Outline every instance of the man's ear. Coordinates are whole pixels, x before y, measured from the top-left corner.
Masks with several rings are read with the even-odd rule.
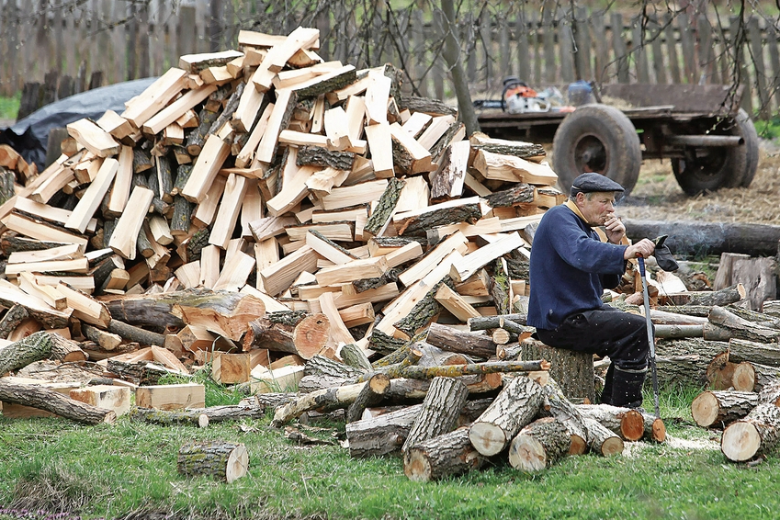
[[[576,195],[575,200],[576,202],[581,204],[582,203],[584,202],[586,198],[585,193],[581,192],[578,192]]]

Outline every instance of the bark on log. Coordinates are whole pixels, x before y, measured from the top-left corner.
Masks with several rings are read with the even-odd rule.
[[[644,428],[643,439],[647,441],[652,441],[661,443],[665,441],[666,437],[666,428],[662,419],[646,412],[640,412],[643,419]]]
[[[525,377],[517,377],[504,387],[492,404],[471,426],[469,430],[469,439],[479,453],[485,456],[495,455],[504,449],[521,428],[528,424],[536,416],[543,401],[543,392],[541,387],[536,383]]]
[[[780,319],[765,313],[743,308],[735,305],[727,305],[725,309],[741,318],[761,326],[776,329],[780,329]]]
[[[101,346],[105,350],[113,350],[119,346],[122,342],[122,339],[119,335],[107,332],[85,323],[86,324],[82,324],[82,333],[90,340]]]
[[[679,306],[689,305],[704,306],[724,306],[742,300],[746,297],[746,292],[742,284],[736,284],[729,287],[716,291],[692,291],[681,293],[659,295],[659,300],[663,302],[665,306],[670,306],[674,305]]]
[[[780,380],[764,386],[759,394],[759,403],[769,403],[777,405],[775,406],[780,406]]]
[[[372,235],[377,235],[385,226],[389,219],[393,216],[400,194],[406,183],[403,181],[395,178],[391,178],[375,209],[372,213],[365,226],[364,230]]]
[[[128,363],[108,358],[107,371],[113,373],[121,378],[134,384],[147,386],[152,385],[156,385],[161,377],[169,373],[167,370],[152,364],[146,361],[142,361],[134,363]]]
[[[87,355],[80,347],[80,343],[65,338],[56,333],[51,333],[49,334],[52,344],[50,359],[54,359],[64,362],[68,362],[87,361]]]
[[[509,277],[506,267],[506,263],[504,259],[500,257],[494,262],[494,275],[489,278],[489,283],[488,290],[492,298],[498,314],[502,315],[510,312],[511,308],[510,296]]]
[[[148,408],[135,408],[131,411],[130,418],[158,424],[168,425],[180,423],[190,423],[204,427],[213,422],[234,421],[248,419],[257,420],[264,419],[266,407],[258,404],[248,405],[233,405],[216,406],[204,408],[191,408],[183,410],[163,410]]]
[[[624,447],[624,442],[619,436],[593,419],[586,417],[582,421],[586,429],[588,438],[587,440],[588,446],[592,452],[596,453],[603,456],[609,456],[623,453]]]
[[[664,310],[651,310],[651,318],[654,325],[702,325],[708,321],[707,316],[711,307],[705,306],[693,306],[697,309],[707,309],[703,316],[689,314],[682,312],[676,312],[677,309],[686,309],[688,306],[680,306],[678,307],[669,307],[675,310],[671,312]]]
[[[134,407],[129,413],[129,417],[134,420],[147,422],[164,426],[179,425],[190,425],[205,429],[209,424],[210,420],[206,414],[188,409],[182,410],[172,410],[170,411],[151,408]]]
[[[472,204],[462,204],[458,206],[443,208],[407,218],[402,222],[395,226],[399,235],[425,235],[427,230],[435,227],[466,222],[473,224],[482,217],[482,215],[479,202]]]
[[[512,441],[509,453],[509,462],[514,468],[527,472],[538,472],[550,467],[568,453],[570,448],[570,438],[566,427],[554,418],[549,417],[537,420],[523,428],[520,432]]]
[[[314,146],[303,146],[298,151],[296,162],[297,166],[315,165],[323,168],[330,167],[337,170],[351,170],[354,162],[355,154],[351,152],[330,151],[325,148]]]
[[[482,375],[498,373],[508,373],[544,371],[549,370],[550,364],[543,360],[531,360],[527,361],[490,362],[460,365],[445,365],[424,367],[418,366],[407,366],[393,372],[385,371],[390,376],[417,379],[431,379],[437,377],[456,377],[470,375]]]
[[[126,340],[136,342],[142,345],[151,346],[163,346],[165,342],[165,335],[145,330],[144,329],[130,325],[119,320],[113,319],[109,324],[108,331],[118,335]]]
[[[368,371],[372,369],[372,366],[365,353],[360,347],[355,344],[352,343],[343,345],[339,353],[344,363],[355,368]]]
[[[423,379],[395,378],[391,380],[391,384],[385,396],[388,400],[402,401],[409,400],[419,400],[424,399],[430,387],[431,381]],[[502,386],[502,378],[500,373],[495,374],[464,376],[460,376],[460,380],[465,384],[470,394],[481,394],[494,392]]]
[[[670,234],[665,244],[677,255],[688,255],[719,254],[724,252],[741,253],[753,256],[774,256],[777,252],[777,245],[780,238],[780,226],[744,223],[720,223],[676,222],[624,219],[627,236],[634,241],[647,237],[653,237],[665,234]]]
[[[414,445],[404,456],[404,474],[412,481],[426,482],[440,479],[447,476],[462,474],[481,467],[485,459],[475,450],[470,441],[468,428],[462,427],[446,434],[435,437]]]
[[[465,384],[456,378],[436,377],[432,382],[423,402],[423,409],[414,424],[401,450],[406,453],[417,444],[439,436],[452,431],[456,426],[458,418],[469,394]]]
[[[422,403],[403,409],[367,419],[346,424],[346,434],[349,445],[350,456],[354,458],[362,458],[389,454],[400,450],[412,426],[422,410]]]
[[[732,385],[735,390],[760,393],[764,387],[771,385],[780,378],[780,368],[749,362],[743,362],[736,365],[732,381]]]
[[[583,417],[570,401],[566,398],[561,388],[552,376],[547,384],[542,387],[545,397],[545,407],[552,417],[556,419],[565,426],[571,441],[569,455],[580,455],[585,453],[587,449],[588,434],[583,422]]]
[[[656,363],[659,385],[661,387],[670,387],[679,388],[694,387],[703,388],[707,383],[707,370],[712,359],[702,355],[690,354],[684,355],[656,355]]]
[[[375,374],[367,382],[353,403],[349,405],[346,415],[346,422],[348,423],[357,421],[361,418],[364,410],[368,407],[375,406],[381,402],[389,388],[391,379],[383,374]]]
[[[194,157],[200,154],[209,130],[212,125],[216,120],[218,116],[216,112],[204,109],[199,112],[199,126],[189,134],[185,144],[187,151],[190,156]]]
[[[509,320],[509,321],[514,322],[520,325],[526,325],[527,314],[523,314],[513,313],[515,314],[510,314],[472,318],[468,319],[468,324],[471,331],[478,331],[499,328],[501,327],[501,319]]]
[[[772,404],[759,404],[743,419],[730,424],[723,433],[721,439],[721,450],[728,460],[736,462],[743,462],[770,451],[780,442],[780,408]]]
[[[355,380],[366,373],[364,370],[356,368],[320,355],[314,355],[308,362],[305,367],[304,376],[316,376],[337,378],[347,380]]]
[[[434,298],[443,283],[454,290],[454,285],[450,277],[446,276],[443,280],[433,286],[433,287],[423,298],[419,300],[408,314],[400,320],[393,324],[394,327],[405,334],[409,337],[413,336],[419,331],[431,325],[431,321],[441,312],[442,308],[441,304]]]
[[[50,357],[52,353],[52,342],[50,334],[45,331],[39,331],[28,336],[1,349],[0,350],[0,376],[8,372],[17,370],[23,368],[32,363]]]
[[[593,367],[593,354],[578,352],[550,347],[540,341],[529,338],[523,341],[522,346],[521,359],[527,360],[532,359],[545,359],[551,363],[550,376],[557,381],[559,381],[564,394],[568,399],[588,399],[591,403],[595,402],[595,375]]]
[[[47,411],[68,419],[87,424],[114,423],[117,415],[114,411],[100,408],[74,400],[56,391],[32,385],[17,385],[5,383],[0,383],[0,401],[28,406]]]
[[[488,142],[482,143],[471,142],[471,147],[475,150],[482,150],[498,154],[514,156],[520,158],[545,157],[546,153],[543,146],[539,144],[524,143],[508,144],[501,143],[501,144]]]
[[[504,345],[498,345],[496,350],[496,354],[497,358],[501,361],[506,361],[515,360],[521,355],[522,351],[522,346],[518,343],[511,343]]]
[[[254,348],[260,348],[297,355],[304,359],[309,360],[326,345],[329,339],[330,323],[325,315],[319,313],[310,315],[292,314],[283,317],[274,313],[270,313],[265,316],[249,323],[243,342],[243,350],[248,351]]]
[[[404,340],[396,338],[376,329],[373,329],[369,342],[369,348],[385,356],[373,363],[376,367],[378,362],[384,362],[385,358],[389,357],[389,354],[394,353],[409,343]],[[398,361],[387,361],[386,364],[392,364]]]
[[[758,393],[750,392],[724,391],[706,391],[696,396],[691,405],[691,411],[693,419],[698,425],[706,428],[715,426],[721,428],[736,420],[743,418],[760,403]]]
[[[746,320],[738,316],[719,306],[713,306],[708,318],[710,322],[731,332],[733,338],[769,343],[770,342],[777,342],[780,337],[780,330],[761,326]]]
[[[444,115],[457,115],[457,109],[451,107],[436,99],[414,96],[401,95],[398,108],[401,110],[408,109],[412,112],[423,112],[427,114]]]
[[[25,307],[16,303],[7,311],[0,322],[0,339],[7,339],[11,332],[13,332],[19,324],[30,316]]]
[[[278,428],[305,412],[323,407],[330,408],[343,408],[354,402],[360,392],[367,383],[363,382],[309,393],[301,396],[283,406],[276,409],[271,426]]]
[[[426,342],[443,350],[453,352],[484,358],[489,358],[495,355],[496,351],[496,345],[489,336],[479,333],[463,332],[453,328],[433,322],[430,326],[426,339]]]
[[[734,338],[729,341],[729,361],[736,363],[747,361],[770,366],[780,366],[780,346],[776,343],[765,343],[743,340]]]
[[[229,483],[247,474],[249,462],[248,454],[244,444],[237,444],[221,441],[190,441],[181,446],[178,453],[177,466],[179,474],[190,476],[212,476]]]
[[[175,195],[173,201],[173,214],[170,223],[170,230],[176,234],[187,234],[191,226],[191,217],[194,205],[188,201],[181,195]]]
[[[598,405],[574,405],[583,417],[588,417],[598,422],[625,440],[632,441],[640,440],[644,435],[644,420],[642,414],[636,410],[602,404]]]
[[[493,193],[485,198],[486,202],[491,208],[502,207],[507,207],[525,203],[532,203],[534,199],[534,186],[524,183],[519,183],[509,189]]]

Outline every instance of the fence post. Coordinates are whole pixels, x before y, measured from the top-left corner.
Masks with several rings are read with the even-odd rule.
[[[609,49],[606,36],[606,30],[603,13],[599,11],[591,14],[590,18],[593,28],[595,37],[594,38],[596,49],[596,53],[594,67],[594,78],[597,83],[602,84],[611,77],[610,71]]]
[[[697,83],[695,51],[695,43],[693,37],[693,28],[688,16],[685,12],[678,13],[678,25],[682,47],[682,51],[684,62],[685,75],[688,83]]]
[[[768,87],[769,89],[770,98],[774,100],[775,111],[777,111],[780,106],[780,99],[778,99],[778,82],[780,79],[780,55],[778,52],[778,32],[773,24],[767,24],[766,31],[767,29],[767,43],[772,71],[771,81]]]
[[[137,49],[136,44],[138,27],[136,19],[136,7],[135,3],[130,3],[128,7],[129,11],[129,19],[126,28],[128,65],[127,76],[127,80],[132,80],[137,78],[136,72],[137,64]]]
[[[413,56],[414,63],[415,79],[421,96],[425,97],[429,97],[428,79],[426,76],[426,63],[427,65],[426,54],[427,46],[425,36],[425,32],[422,14],[421,10],[414,10],[412,19],[413,31],[412,31],[414,43],[410,54]]]
[[[623,24],[621,13],[612,13],[611,17],[611,21],[613,41],[613,47],[617,69],[618,82],[623,83],[629,83],[630,80],[627,54],[628,54],[627,48],[622,36]]]
[[[574,13],[570,13],[572,18],[571,20],[568,19],[565,11],[561,9],[562,16],[558,22],[558,39],[560,55],[560,60],[561,78],[566,84],[571,82],[575,79],[575,64],[573,50],[573,33],[572,28]]]
[[[744,86],[744,93],[742,99],[741,106],[752,118],[753,112],[753,103],[750,78],[744,52],[744,46],[746,42],[746,28],[743,24],[743,19],[739,16],[730,17],[730,30],[732,38],[735,59],[733,81]]]
[[[645,41],[643,37],[643,29],[642,25],[643,15],[640,15],[632,20],[632,52],[635,64],[637,80],[640,83],[649,83],[649,75],[645,47]]]
[[[661,41],[662,32],[656,14],[649,15],[649,21],[647,25],[650,37],[653,56],[652,60],[656,83],[661,84],[667,84],[666,71],[666,67],[662,50]]]
[[[679,67],[679,60],[677,50],[676,38],[674,28],[673,20],[668,13],[663,15],[663,22],[665,26],[664,31],[667,42],[668,63],[671,76],[671,80],[673,84],[678,84],[682,83],[682,80]]]
[[[506,14],[499,12],[498,19],[497,17],[499,32],[499,40],[500,66],[501,69],[497,79],[502,80],[504,77],[513,75],[513,73],[510,59],[511,55],[511,49],[509,41],[509,25]]]
[[[518,77],[529,84],[532,84],[531,79],[531,52],[529,48],[528,35],[528,27],[524,10],[522,6],[515,21],[517,45],[518,64]]]
[[[574,42],[576,46],[575,57],[578,72],[580,77],[578,79],[590,80],[595,79],[591,68],[590,51],[590,39],[588,19],[588,10],[584,7],[576,7],[574,19],[575,38]]]
[[[555,54],[554,14],[553,10],[549,6],[545,5],[543,9],[542,20],[543,41],[544,53],[544,80],[548,83],[554,83],[557,78],[557,70]]]

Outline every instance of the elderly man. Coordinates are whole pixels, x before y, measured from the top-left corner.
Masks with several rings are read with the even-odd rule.
[[[565,204],[551,208],[543,217],[535,234],[530,258],[530,296],[527,324],[536,327],[538,338],[549,346],[610,357],[611,362],[600,402],[617,406],[640,407],[642,402],[642,388],[647,370],[649,348],[645,318],[618,310],[603,304],[601,300],[603,289],[617,287],[629,258],[646,257],[654,252],[654,243],[646,238],[629,246],[621,244],[626,229],[614,212],[615,196],[625,190],[619,184],[604,176],[594,173],[584,173],[574,180],[569,199]],[[602,241],[593,228],[603,226],[606,242]]]

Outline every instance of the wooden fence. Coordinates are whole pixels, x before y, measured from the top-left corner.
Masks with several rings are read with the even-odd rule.
[[[444,38],[441,14],[409,8],[397,11],[374,10],[372,19],[358,24],[346,1],[337,0],[297,17],[288,14],[281,24],[257,13],[260,0],[147,0],[143,3],[124,0],[0,0],[0,95],[13,95],[28,81],[43,82],[46,72],[55,71],[49,78],[63,78],[54,90],[55,98],[86,89],[94,71],[101,71],[103,84],[160,74],[177,63],[180,55],[234,47],[239,29],[254,29],[280,33],[289,32],[296,24],[315,25],[322,31],[322,56],[328,59],[339,59],[361,67],[389,61],[407,72],[407,89],[426,96],[451,98],[445,63],[439,52]],[[620,12],[577,8],[573,11],[513,6],[511,2],[472,13],[461,13],[457,29],[466,57],[466,70],[474,93],[497,95],[503,78],[514,74],[532,85],[562,84],[579,78],[601,82],[690,83],[742,83],[749,87],[742,106],[765,119],[780,109],[778,31],[774,21],[758,14],[738,18],[682,12],[647,17],[625,16]]]

